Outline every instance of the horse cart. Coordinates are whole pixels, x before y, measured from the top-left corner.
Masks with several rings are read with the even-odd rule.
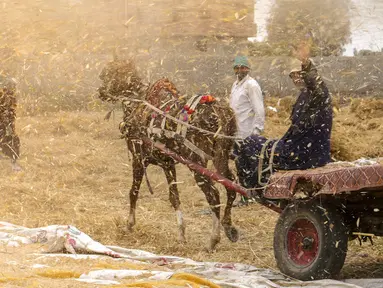
[[[261,204],[280,214],[274,233],[274,253],[278,268],[285,274],[294,278],[302,280],[309,280],[334,277],[340,272],[345,260],[349,240],[358,239],[362,241],[372,240],[372,236],[383,236],[383,165],[376,163],[361,164],[340,162],[330,164],[324,167],[308,170],[279,171],[272,175],[268,184],[256,200]],[[247,196],[249,191],[226,178],[178,155],[159,142],[153,142],[150,138],[143,139],[171,157],[195,171],[202,174],[243,195]]]
[[[158,80],[148,89],[140,79],[132,61],[115,60],[107,65],[99,75],[104,84],[99,88],[100,99],[104,101],[122,101],[124,116],[119,128],[134,158],[132,166],[133,182],[130,192],[130,212],[127,228],[131,229],[135,223],[135,214],[138,191],[147,165],[161,163],[169,184],[170,199],[177,214],[180,236],[184,239],[184,230],[177,187],[172,183],[176,181],[174,162],[182,163],[193,170],[196,181],[205,195],[213,212],[213,229],[209,248],[214,248],[219,241],[219,205],[219,193],[212,185],[212,180],[219,182],[226,187],[229,194],[227,207],[221,223],[229,239],[234,242],[239,238],[231,220],[231,206],[235,198],[235,192],[248,196],[248,190],[234,182],[228,164],[228,154],[219,151],[228,151],[233,144],[229,141],[222,141],[234,134],[230,129],[235,126],[229,107],[221,104],[210,95],[197,95],[190,98],[181,97],[173,83],[165,78]],[[341,270],[346,257],[348,241],[357,238],[361,241],[372,240],[372,236],[383,236],[383,165],[377,163],[365,165],[346,163],[332,163],[324,167],[300,171],[296,170],[275,172],[269,178],[268,183],[259,191],[256,201],[280,214],[274,233],[274,251],[277,264],[282,272],[297,279],[308,280],[334,277]],[[216,155],[212,162],[219,173],[209,170],[200,163],[205,163],[208,155],[197,146],[196,141]],[[222,136],[216,146],[211,145],[218,134]],[[192,129],[192,133],[187,134],[187,128]],[[186,149],[173,150],[178,146]],[[150,137],[158,133],[161,137]]]

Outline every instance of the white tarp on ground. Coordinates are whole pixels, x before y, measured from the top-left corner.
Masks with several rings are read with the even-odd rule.
[[[266,287],[308,287],[312,288],[335,287],[343,288],[350,287],[363,287],[348,283],[331,280],[312,281],[308,282],[292,281],[278,273],[267,269],[259,269],[250,265],[234,263],[197,262],[190,259],[173,256],[156,255],[145,251],[111,246],[105,246],[91,238],[74,227],[66,225],[55,225],[39,228],[27,228],[0,221],[0,243],[7,247],[20,247],[30,244],[38,243],[43,244],[47,247],[44,252],[38,251],[31,251],[35,258],[31,268],[37,269],[48,267],[38,262],[46,258],[55,257],[71,258],[80,261],[87,259],[100,259],[106,255],[117,261],[125,261],[135,265],[140,263],[142,269],[94,269],[77,277],[73,281],[110,285],[125,283],[158,283],[165,287],[178,287],[182,286],[189,287]],[[143,268],[144,266],[150,264],[150,269]],[[367,282],[357,282],[361,285]],[[198,285],[189,285],[194,283]]]

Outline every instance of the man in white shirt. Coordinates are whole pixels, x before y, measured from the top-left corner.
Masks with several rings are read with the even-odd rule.
[[[236,136],[241,139],[244,139],[249,136],[259,134],[264,130],[265,114],[262,91],[257,81],[248,75],[250,67],[247,57],[243,56],[236,56],[235,59],[233,68],[237,78],[232,87],[230,98],[230,105],[234,112],[236,117],[237,127],[237,131]],[[234,155],[237,155],[242,141],[240,140],[235,143],[234,151]],[[246,204],[250,201],[243,196],[238,204]]]
[[[236,56],[234,63],[234,71],[237,77],[237,79],[232,86],[230,98],[230,105],[235,114],[237,123],[237,137],[243,139],[254,134],[259,134],[264,130],[265,114],[262,91],[257,81],[248,75],[250,68],[248,60],[245,56]]]

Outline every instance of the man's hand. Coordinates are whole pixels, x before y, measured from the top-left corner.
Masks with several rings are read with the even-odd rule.
[[[302,68],[306,67],[309,65],[310,59],[309,61],[310,49],[310,44],[305,41],[301,41],[298,46],[298,47],[294,49],[293,54],[294,58],[295,57],[302,62]]]

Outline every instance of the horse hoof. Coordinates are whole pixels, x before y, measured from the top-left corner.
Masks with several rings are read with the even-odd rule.
[[[121,235],[125,235],[129,234],[128,228],[126,227],[122,227],[118,228],[118,233]]]
[[[187,242],[186,239],[185,235],[184,230],[178,235],[178,239],[177,239],[179,243],[185,244]]]
[[[23,171],[22,167],[19,165],[15,163],[16,164],[12,164],[12,170],[15,172],[19,172]]]
[[[133,226],[135,225],[128,224],[126,227],[126,232],[131,233],[133,232]]]
[[[218,239],[211,239],[208,246],[204,248],[205,252],[209,253],[213,253],[216,249],[217,244],[220,242],[220,238],[216,238]]]
[[[209,246],[204,248],[204,252],[209,253],[210,254],[214,252],[214,248],[213,248]]]
[[[226,226],[228,227],[224,227],[224,231],[226,235],[231,242],[237,242],[239,238],[239,234],[237,229],[233,226]]]
[[[180,244],[186,244],[187,242],[185,238],[179,238],[178,241]]]

